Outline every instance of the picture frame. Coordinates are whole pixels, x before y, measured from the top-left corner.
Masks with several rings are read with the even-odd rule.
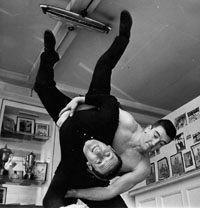
[[[188,119],[190,124],[191,123],[195,121],[200,118],[200,116],[199,107],[196,108],[187,113]]]
[[[182,154],[183,153],[179,152],[175,154],[171,156],[170,155],[171,164],[172,172],[172,176],[174,176],[181,175],[185,172],[184,167],[183,161]]]
[[[187,172],[193,170],[195,167],[194,161],[192,156],[192,152],[190,151],[186,151],[188,152],[183,153],[183,159],[185,168],[185,172]]]
[[[34,129],[35,121],[36,120],[23,117],[19,117],[18,115],[17,120],[17,126],[16,130],[18,133],[29,134],[34,134]]]
[[[168,161],[166,157],[163,158],[157,161],[158,173],[158,179],[159,181],[167,178],[170,176],[169,166]]]
[[[1,185],[0,190],[0,204],[5,204],[6,202],[7,188],[8,187],[2,187]]]
[[[11,117],[4,116],[3,121],[2,129],[3,131],[14,132],[15,130],[15,124],[14,119],[10,118]]]
[[[48,137],[49,135],[49,125],[47,124],[39,123],[35,123],[35,135],[41,137]]]
[[[200,142],[200,131],[197,132],[192,135],[193,137],[193,142],[195,143]]]
[[[46,162],[36,162],[34,170],[34,180],[44,182],[46,181],[47,171],[48,167],[48,163]]]
[[[179,134],[175,137],[175,143],[177,152],[179,152],[185,149],[186,149],[185,141],[184,134],[183,132]]]
[[[196,167],[196,168],[200,168],[200,143],[198,143],[192,146],[191,147],[193,154]]]
[[[147,186],[148,185],[155,182],[156,180],[155,167],[155,163],[151,163],[151,169],[150,174],[147,176],[146,181]]]
[[[185,113],[181,115],[176,118],[175,119],[174,123],[177,130],[179,130],[181,128],[185,127],[187,124],[186,113]]]

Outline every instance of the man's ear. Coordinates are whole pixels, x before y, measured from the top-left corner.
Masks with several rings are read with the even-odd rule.
[[[144,130],[145,134],[146,133],[152,129],[152,125],[148,125]]]
[[[88,162],[86,163],[90,171],[92,171],[93,168],[92,167],[91,163]]]

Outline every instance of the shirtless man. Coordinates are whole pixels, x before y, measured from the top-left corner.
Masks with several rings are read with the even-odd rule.
[[[150,172],[150,161],[149,152],[154,151],[158,149],[172,141],[176,134],[176,130],[174,126],[171,121],[164,119],[159,120],[152,125],[150,125],[144,129],[135,120],[131,114],[119,108],[119,123],[113,140],[112,147],[122,160],[122,166],[118,173],[119,177],[115,179],[113,183],[106,187],[98,187],[87,189],[75,189],[67,191],[66,197],[72,197],[93,200],[104,200],[109,199],[122,193],[127,191],[132,188],[138,183],[144,180]],[[69,114],[73,115],[73,112],[77,105],[84,102],[84,97],[77,97],[71,102],[67,106],[62,112],[69,110]],[[93,139],[86,142],[83,150],[88,161],[90,161],[90,157],[88,155],[93,145]],[[101,151],[100,146],[98,151]]]
[[[74,99],[71,104],[65,108],[66,104],[70,102],[71,99],[61,93],[55,86],[55,82],[53,79],[53,66],[60,59],[54,49],[55,45],[55,40],[52,33],[46,32],[44,37],[45,51],[41,56],[41,61],[34,89],[38,94],[42,102],[54,121],[60,125],[61,161],[44,199],[43,207],[54,208],[76,202],[72,199],[80,198],[87,203],[89,207],[125,207],[125,204],[120,200],[119,195],[133,187],[137,183],[145,179],[150,170],[150,165],[148,152],[158,148],[167,143],[175,136],[175,129],[172,123],[167,120],[161,120],[157,126],[142,129],[140,125],[135,121],[131,114],[120,109],[116,98],[110,95],[110,80],[112,70],[123,53],[129,41],[130,31],[132,20],[130,14],[126,11],[122,11],[120,19],[120,29],[119,36],[115,38],[113,43],[103,56],[99,59],[95,68],[89,90],[85,97],[79,97]],[[99,179],[103,177],[104,181],[101,181],[93,177],[86,172],[86,163]],[[73,116],[67,119],[68,112],[67,109],[75,109],[78,103],[86,103],[79,105]],[[114,177],[118,173],[119,177],[111,184],[105,181],[106,177],[110,179]],[[61,115],[59,119],[59,113],[64,108]],[[67,191],[66,200],[64,200],[64,196]],[[111,144],[115,151],[109,146]],[[121,157],[122,164],[119,162]]]

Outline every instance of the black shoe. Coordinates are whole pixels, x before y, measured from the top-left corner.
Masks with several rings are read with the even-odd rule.
[[[55,51],[56,40],[54,34],[51,32],[53,31],[47,30],[44,32],[44,49],[46,52],[49,51]]]
[[[120,36],[124,36],[128,38],[130,37],[130,32],[132,25],[132,18],[130,13],[126,10],[125,10],[121,12],[120,19],[120,23],[119,34]]]

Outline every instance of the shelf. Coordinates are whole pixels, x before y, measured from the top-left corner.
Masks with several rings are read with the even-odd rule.
[[[196,170],[191,171],[183,174],[179,176],[175,176],[164,180],[162,181],[157,182],[153,184],[142,187],[137,189],[132,189],[134,190],[129,191],[129,195],[131,196],[135,196],[135,195],[150,191],[152,191],[161,187],[162,187],[179,182],[180,182],[191,179],[191,178],[198,177],[200,173],[200,169],[196,169]]]
[[[43,142],[47,141],[50,137],[51,136],[40,136],[32,134],[27,134],[18,132],[14,132],[3,130],[2,129],[1,135],[1,139],[3,140],[7,140],[9,137],[9,140],[12,139],[10,140],[15,141],[17,139],[19,143],[19,140],[26,140],[31,141],[29,140],[34,141],[32,140]]]
[[[8,179],[8,177],[6,177],[0,176],[0,184],[10,184],[14,185],[29,186],[40,186],[46,183],[44,182],[46,181],[40,181],[25,179]]]

